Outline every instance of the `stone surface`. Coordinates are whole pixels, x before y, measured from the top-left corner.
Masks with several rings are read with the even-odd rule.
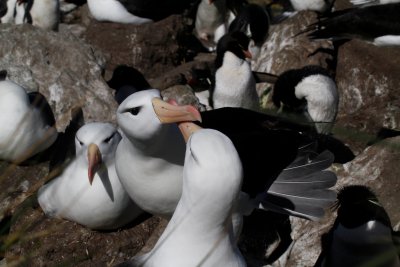
[[[182,16],[175,15],[156,23],[140,25],[132,25],[113,23],[104,23],[91,20],[88,26],[84,37],[87,42],[106,55],[107,59],[107,70],[113,70],[117,65],[122,64],[131,66],[142,72],[144,76],[148,79],[157,77],[161,73],[167,71],[180,64],[183,59],[182,52],[177,40],[185,29],[185,24]]]
[[[400,83],[400,47],[378,47],[361,40],[352,40],[340,46],[338,55],[337,72],[336,78],[340,97],[339,111],[337,119],[337,125],[369,134],[376,134],[380,128],[385,127],[393,129],[400,127],[400,96],[398,93],[398,87]]]
[[[105,62],[103,56],[86,43],[66,31],[58,33],[45,31],[27,24],[21,25],[11,25],[1,24],[0,29],[0,38],[2,42],[0,49],[0,69],[7,69],[10,79],[18,83],[29,91],[40,91],[46,98],[55,114],[57,130],[63,131],[71,119],[71,110],[78,107],[83,107],[85,121],[113,121],[115,117],[116,104],[113,99],[111,91],[105,83],[102,74]]]
[[[298,68],[311,64],[320,65],[326,68],[330,67],[330,63],[333,59],[331,55],[325,52],[334,49],[330,41],[312,42],[303,34],[297,35],[299,33],[308,25],[316,21],[316,14],[313,12],[303,11],[297,13],[279,24],[271,25],[268,38],[262,47],[259,57],[253,61],[253,70],[272,73],[278,75],[289,69]]]

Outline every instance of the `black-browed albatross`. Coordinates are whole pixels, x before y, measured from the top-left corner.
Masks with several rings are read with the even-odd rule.
[[[174,106],[162,101],[158,90],[154,89],[135,93],[126,99],[119,107],[117,113],[118,123],[123,133],[123,137],[117,149],[116,156],[116,168],[119,178],[134,201],[143,209],[150,213],[169,217],[173,214],[182,192],[182,173],[184,160],[185,144],[177,125],[171,122],[180,122],[201,120],[200,114],[191,106]],[[233,142],[241,158],[245,170],[248,163],[254,158],[265,159],[259,167],[260,173],[259,177],[249,177],[245,174],[242,188],[242,192],[254,199],[251,203],[257,206],[259,201],[271,204],[275,210],[310,219],[317,219],[324,215],[324,208],[332,203],[335,199],[336,194],[328,189],[336,183],[336,174],[324,170],[330,166],[333,161],[333,155],[327,151],[315,156],[315,161],[309,161],[308,155],[299,154],[303,137],[295,130],[273,130],[262,132],[246,132],[243,128],[241,133],[231,133],[223,131]],[[248,153],[248,147],[241,151],[244,141],[250,142],[259,153]],[[280,183],[286,184],[284,188]]]
[[[41,207],[47,215],[67,219],[78,223],[92,229],[100,229],[105,230],[116,229],[125,225],[133,220],[142,213],[142,210],[132,201],[120,182],[115,170],[115,151],[121,139],[121,136],[115,127],[109,123],[93,123],[86,124],[80,128],[76,134],[75,140],[76,156],[65,168],[61,174],[40,188],[38,192],[38,200]]]

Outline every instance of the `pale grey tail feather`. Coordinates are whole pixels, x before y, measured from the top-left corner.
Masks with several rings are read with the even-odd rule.
[[[335,185],[337,181],[337,177],[335,173],[325,170],[330,167],[334,160],[333,154],[327,150],[319,154],[311,160],[309,158],[314,152],[304,150],[300,150],[297,158],[285,169],[281,173],[268,190],[261,198],[259,208],[295,216],[312,220],[317,220],[324,216],[326,208],[334,204],[336,200],[336,191],[329,189]]]
[[[311,142],[299,148],[297,156],[292,163],[288,167],[294,168],[298,166],[302,166],[310,162],[310,158],[312,158],[318,155],[319,154],[315,152],[318,146],[317,142]]]
[[[378,1],[376,0],[350,0],[351,3],[355,6],[371,5],[372,4],[378,3]]]

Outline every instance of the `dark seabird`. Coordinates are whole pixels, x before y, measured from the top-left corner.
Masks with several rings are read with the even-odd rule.
[[[315,267],[359,267],[363,266],[386,267],[400,267],[400,245],[398,241],[399,233],[394,232],[389,216],[375,194],[367,186],[357,185],[345,186],[338,194],[337,211],[337,217],[331,230],[322,237],[322,251],[316,263]]]
[[[317,22],[308,26],[303,32],[308,34],[311,39],[328,39],[332,40],[361,39],[372,43],[378,46],[396,46],[400,45],[400,19],[399,15],[400,11],[400,3],[392,3],[383,5],[369,6],[361,8],[351,8],[334,12],[323,17]]]
[[[249,44],[249,50],[254,58],[258,56],[262,46],[266,40],[268,36],[270,21],[269,16],[267,12],[262,6],[255,4],[247,4],[240,8],[234,20],[230,23],[229,28],[229,32],[233,32],[238,31],[244,32],[251,40]]]
[[[217,56],[215,60],[215,83],[212,92],[212,99],[211,103],[213,108],[230,107],[240,107],[255,110],[259,110],[259,97],[256,90],[256,82],[252,72],[250,64],[246,59],[252,58],[251,54],[248,50],[249,39],[244,32],[234,32],[225,35],[219,42],[217,48]]]
[[[274,86],[272,99],[275,106],[279,108],[283,106],[284,110],[293,113],[303,115],[306,120],[315,123],[316,128],[319,133],[328,134],[331,132],[338,111],[339,95],[335,81],[333,79],[326,69],[315,65],[311,65],[298,69],[294,69],[286,71],[279,76]]]
[[[141,72],[134,68],[126,65],[120,65],[115,68],[113,72],[112,77],[107,83],[109,87],[115,90],[114,97],[118,104],[120,104],[130,95],[136,92],[141,90],[150,89],[151,87]]]

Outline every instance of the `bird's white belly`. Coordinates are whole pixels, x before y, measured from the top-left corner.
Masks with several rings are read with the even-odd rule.
[[[138,17],[130,13],[126,10],[122,4],[115,0],[88,0],[87,2],[91,13],[93,17],[97,20],[102,21],[108,21],[120,23],[137,24],[142,24],[146,23],[153,22],[151,19]]]
[[[116,159],[117,172],[121,182],[130,196],[139,207],[150,213],[168,217],[172,215],[181,196],[182,190],[182,177],[183,167],[180,165],[175,165],[161,159],[149,158],[140,160],[120,152],[118,147]]]
[[[216,75],[216,83],[215,90],[213,96],[214,103],[214,108],[231,107],[239,107],[251,109],[258,109],[259,99],[257,93],[255,89],[255,82],[253,78],[251,73],[247,73],[242,69],[239,71],[234,71],[227,69],[221,67],[218,71]]]
[[[35,115],[37,115],[35,111],[32,111],[14,121],[2,124],[3,126],[2,133],[0,136],[0,158],[13,161],[16,160],[23,160],[49,147],[57,138],[57,133],[55,128],[51,128],[45,127],[40,123],[40,119]],[[11,115],[10,113],[9,118],[16,117]]]
[[[400,36],[396,35],[388,35],[384,36],[378,37],[374,39],[373,43],[378,46],[399,46],[400,44]]]
[[[59,0],[42,0],[40,1],[36,0],[33,5],[31,11],[32,20],[32,24],[43,29],[52,30],[57,30],[59,21]]]
[[[10,0],[8,1],[7,2],[7,13],[1,18],[0,22],[3,23],[12,23],[14,19],[14,13],[16,2],[16,0]]]

